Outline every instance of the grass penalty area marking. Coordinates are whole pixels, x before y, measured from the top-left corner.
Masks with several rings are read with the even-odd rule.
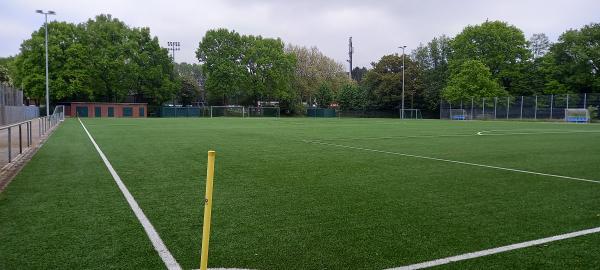
[[[146,216],[113,167],[81,120],[78,117],[78,120],[106,166],[125,198],[137,218],[143,227],[154,248],[162,259],[168,270],[181,270],[181,267],[172,255],[149,220]]]
[[[407,270],[420,269],[432,267],[451,263],[459,261],[471,259],[519,249],[530,247],[543,244],[561,240],[592,234],[600,232],[600,227],[593,228],[564,234],[518,243],[485,250],[458,255],[424,262],[410,265],[386,269],[387,270]]]
[[[449,163],[459,164],[477,167],[487,168],[506,171],[550,177],[564,179],[587,182],[598,184],[600,184],[600,180],[594,180],[574,177],[559,175],[543,173],[531,171],[488,165],[468,162],[453,160],[432,157],[403,153],[380,150],[346,145],[336,144],[318,141],[302,140],[303,142],[313,144],[329,146],[341,148],[351,149],[372,152],[393,155],[437,161]]]

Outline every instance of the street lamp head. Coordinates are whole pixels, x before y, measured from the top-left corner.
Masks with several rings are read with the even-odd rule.
[[[53,15],[55,15],[57,13],[53,11],[48,11],[48,14]]]
[[[404,46],[401,46],[397,48],[402,48],[403,49],[407,47],[405,44]]]
[[[45,13],[41,10],[36,10],[36,13],[42,14]]]

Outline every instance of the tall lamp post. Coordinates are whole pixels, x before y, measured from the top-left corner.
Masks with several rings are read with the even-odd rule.
[[[398,47],[402,49],[402,94],[401,115],[401,119],[404,119],[405,99],[405,59],[405,48],[407,47],[406,45]]]
[[[51,10],[45,12],[42,10],[36,10],[36,13],[43,14],[45,17],[45,61],[46,83],[46,116],[49,116],[49,109],[50,104],[49,99],[49,87],[48,56],[48,20],[47,22],[48,15],[53,15],[57,14],[53,11],[49,11]]]
[[[180,42],[178,41],[168,41],[167,44],[169,48],[167,49],[170,50],[172,52],[172,56],[173,64],[175,64],[175,51],[181,50],[180,49]],[[173,107],[175,107],[175,95],[173,95]]]

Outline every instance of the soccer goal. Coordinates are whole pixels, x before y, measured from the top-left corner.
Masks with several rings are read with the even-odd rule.
[[[247,117],[280,117],[280,108],[278,107],[247,107],[246,114]]]
[[[211,106],[210,109],[210,117],[238,117],[243,118],[246,114],[246,112],[245,107],[241,106]]]
[[[401,116],[400,114],[401,119],[422,119],[422,115],[420,109],[403,109],[405,110],[400,109]]]
[[[468,119],[466,110],[462,109],[450,109],[449,114],[450,112],[450,119],[453,120],[466,120]]]
[[[590,113],[588,109],[565,109],[565,121],[567,122],[582,123],[586,123],[590,121]]]

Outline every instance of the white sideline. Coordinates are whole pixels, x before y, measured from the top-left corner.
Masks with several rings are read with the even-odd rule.
[[[529,135],[550,134],[572,134],[593,133],[600,133],[600,131],[565,131],[559,132],[561,131],[541,132],[523,132],[501,133],[491,133],[496,131],[492,130],[486,130],[488,131],[483,130],[485,131],[480,131],[476,133],[476,135],[483,136],[494,136],[515,135]]]
[[[303,142],[307,143],[338,147],[343,148],[359,150],[379,153],[402,156],[423,159],[466,165],[508,171],[529,174],[552,177],[572,180],[588,182],[598,184],[600,184],[600,180],[593,180],[581,178],[566,176],[550,174],[509,168],[480,164],[461,161],[452,160],[432,157],[409,154],[379,150],[352,146],[336,144],[322,142],[318,141],[302,140]]]
[[[81,125],[108,169],[131,208],[137,218],[143,227],[148,237],[151,241],[155,249],[163,261],[168,270],[181,270],[181,267],[169,251],[157,232],[144,213],[117,173],[112,166],[107,158],[93,138],[81,120],[78,118]]]
[[[533,246],[547,243],[596,233],[600,233],[600,227],[584,230],[563,234],[545,238],[524,242],[509,245],[470,253],[423,262],[415,264],[400,267],[385,269],[388,270],[409,270],[426,268],[450,263],[465,260],[486,256],[509,251]]]

